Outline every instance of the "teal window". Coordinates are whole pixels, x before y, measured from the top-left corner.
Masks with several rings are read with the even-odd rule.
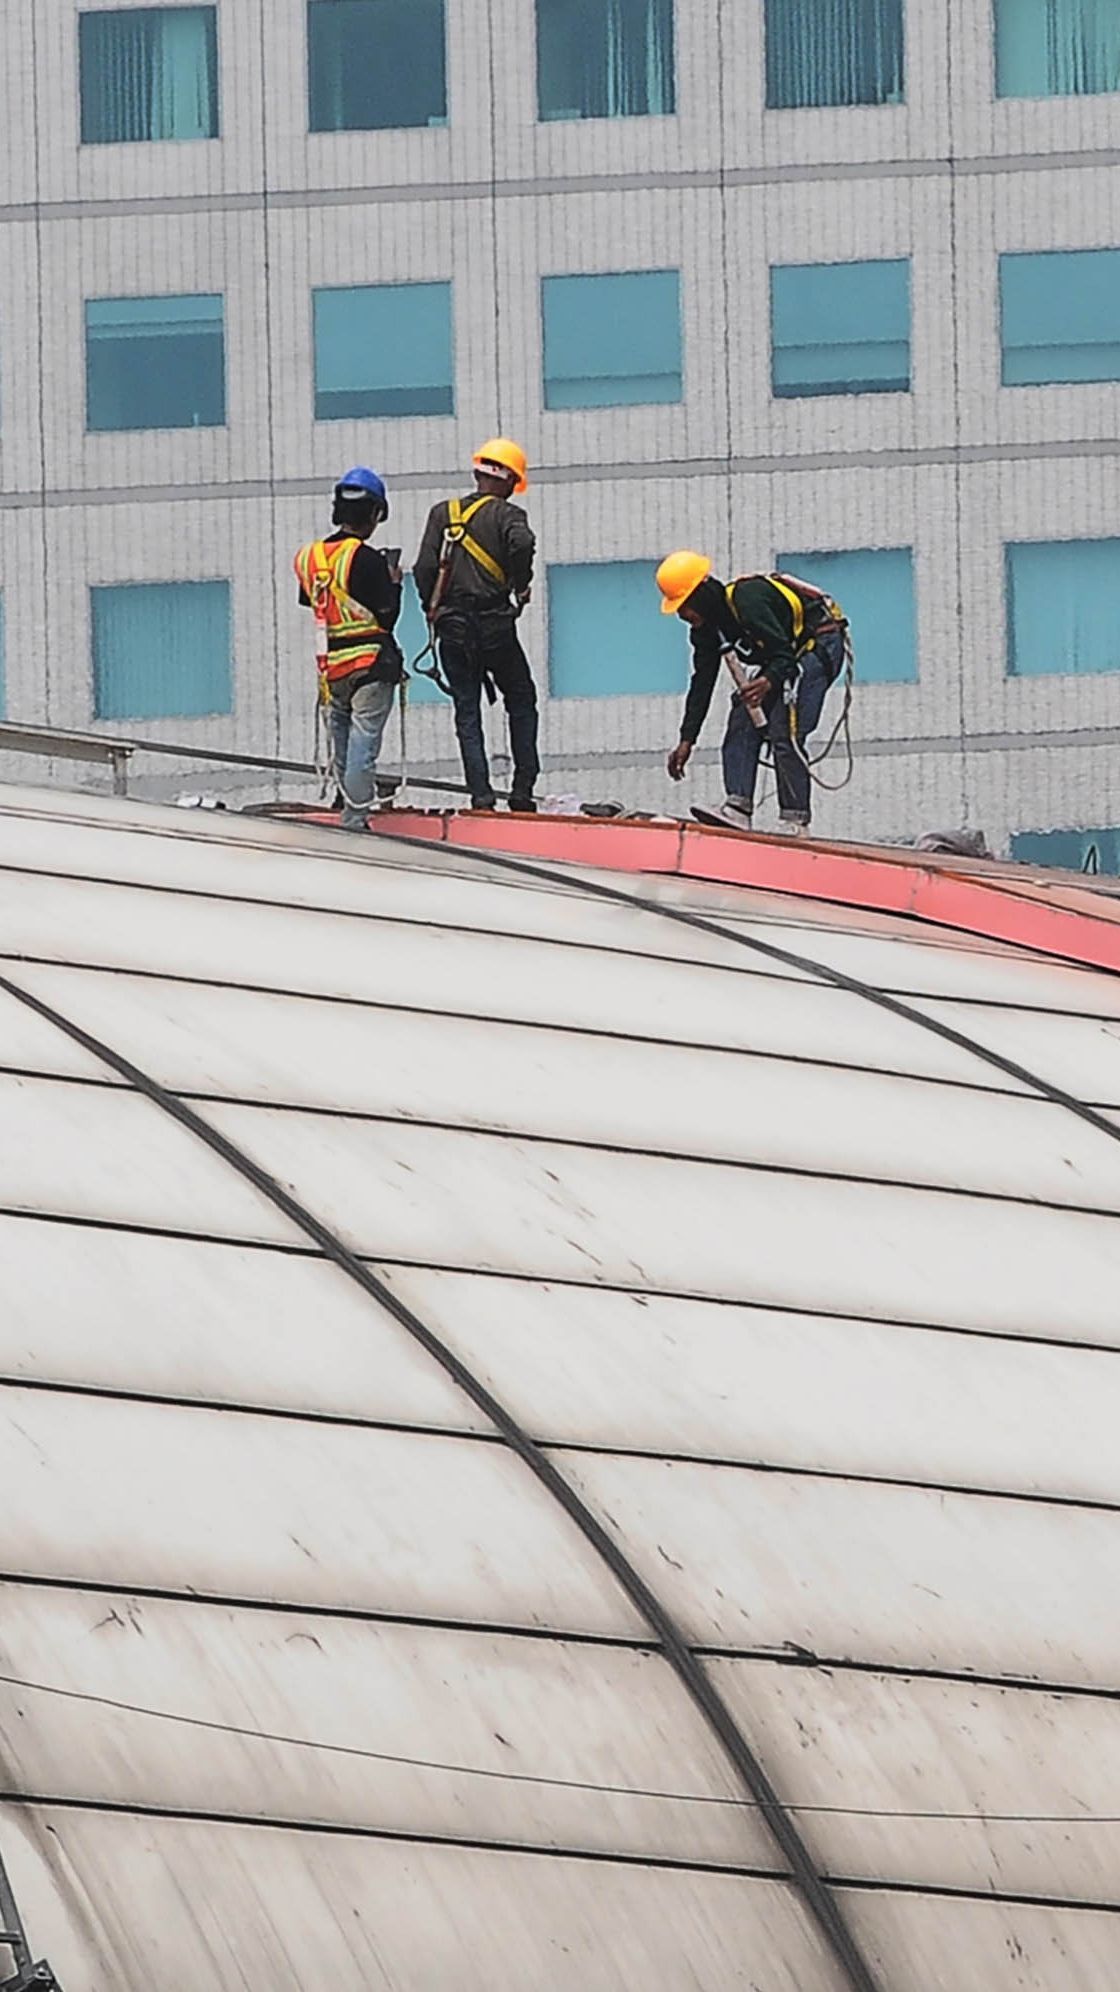
[[[309,123],[312,132],[383,130],[446,124],[447,117],[446,56],[444,0],[310,0],[307,11]]]
[[[224,714],[232,710],[230,591],[227,581],[106,586],[91,589],[94,713],[96,719],[127,720]]]
[[[439,282],[316,290],[314,294],[315,414],[317,420],[452,414],[454,410],[452,355],[451,286]]]
[[[673,0],[537,0],[537,63],[539,116],[543,121],[673,114],[675,110],[675,93]]]
[[[909,265],[905,259],[848,263],[774,266],[771,270],[772,381],[775,397],[908,391],[910,386],[910,320]]]
[[[1120,875],[1120,830],[1111,827],[1080,830],[1062,829],[1013,833],[1011,840],[1011,856],[1018,861],[1092,874]]]
[[[769,108],[878,105],[904,101],[904,0],[765,0],[766,102]]]
[[[91,432],[221,426],[226,420],[223,307],[221,295],[87,300],[86,308],[87,427]]]
[[[659,615],[652,579],[655,562],[646,560],[549,566],[547,571],[549,630],[549,688],[553,698],[587,698],[622,695],[641,696],[678,694],[684,689],[690,671],[687,633],[678,621]]]
[[[1120,249],[1004,254],[999,260],[1002,348],[1002,381],[1004,385],[1120,381]]]
[[[1085,541],[1009,544],[1005,549],[1008,637],[1007,671],[1010,675],[1093,674],[1120,671],[1120,623],[1116,611],[1117,580],[1120,575],[1120,538]]]
[[[428,642],[428,629],[411,574],[405,577],[402,593],[401,613],[394,634],[407,665],[424,650]],[[413,670],[408,680],[407,697],[409,705],[428,703],[450,704],[431,678]],[[434,658],[429,654],[423,658],[425,671],[430,670]]]
[[[682,399],[681,323],[679,274],[675,269],[614,274],[545,277],[542,283],[545,407],[563,409],[678,402]]]
[[[81,137],[84,144],[217,138],[219,131],[217,18],[215,5],[201,6],[138,7],[82,13],[79,18]]]
[[[1001,97],[1040,98],[1057,96],[1101,94],[1120,91],[1120,11],[1115,0],[995,0],[996,92]]]
[[[917,680],[918,668],[912,549],[906,548],[830,552],[798,552],[779,555],[777,568],[803,577],[836,598],[848,619],[855,658],[856,683],[911,683]]]

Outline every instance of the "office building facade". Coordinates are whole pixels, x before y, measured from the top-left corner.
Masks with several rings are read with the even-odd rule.
[[[903,838],[935,825],[983,826],[994,846],[1109,865],[1120,820],[1120,623],[1111,600],[1120,566],[1120,30],[1092,0],[321,0],[220,0],[184,7],[22,0],[10,10],[0,93],[0,577],[5,710],[9,718],[302,759],[312,748],[311,635],[295,601],[291,552],[326,521],[330,484],[352,462],[373,463],[389,480],[394,510],[381,539],[413,554],[428,505],[467,483],[471,449],[499,430],[527,446],[541,565],[523,633],[541,685],[546,790],[606,796],[652,810],[719,798],[719,715],[713,713],[684,789],[664,777],[688,667],[684,631],[658,615],[652,568],[675,545],[705,549],[723,575],[779,563],[821,580],[851,613],[857,652],[854,779],[818,804],[818,827],[841,836]],[[420,684],[409,711],[412,766],[434,775],[457,766],[448,707]],[[414,601],[405,615],[406,649],[425,640]]]

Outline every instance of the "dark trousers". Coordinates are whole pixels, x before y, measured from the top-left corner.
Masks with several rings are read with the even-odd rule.
[[[755,782],[763,742],[770,744],[777,785],[780,820],[807,825],[810,820],[810,784],[808,772],[791,741],[789,711],[783,692],[777,688],[766,699],[762,708],[766,728],[758,729],[737,694],[732,700],[721,752],[726,793],[753,805]]]
[[[441,666],[454,700],[455,722],[465,777],[475,806],[492,807],[495,800],[485,748],[481,706],[484,678],[488,676],[502,697],[507,713],[513,769],[511,791],[513,802],[529,800],[539,774],[537,697],[534,682],[511,616],[500,613],[461,613],[448,609],[439,618],[439,653]]]

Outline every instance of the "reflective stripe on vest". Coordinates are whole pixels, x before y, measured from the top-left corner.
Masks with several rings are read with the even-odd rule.
[[[494,502],[494,494],[482,494],[464,508],[459,498],[452,498],[448,504],[448,524],[445,537],[454,546],[460,546],[503,591],[508,592],[509,584],[508,577],[499,563],[466,529],[477,514],[483,507]]]
[[[347,593],[347,586],[354,558],[362,542],[353,537],[331,542],[321,540],[305,544],[295,556],[294,569],[310,603],[316,624],[316,659],[319,670],[331,682],[376,664],[385,632],[371,612]]]

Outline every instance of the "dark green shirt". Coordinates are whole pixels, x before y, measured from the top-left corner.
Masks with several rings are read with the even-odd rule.
[[[744,577],[733,584],[731,604],[740,633],[737,640],[751,663],[761,668],[775,685],[783,685],[796,669],[793,610],[783,595],[764,575]],[[730,639],[713,623],[706,622],[691,629],[690,636],[693,654],[693,669],[681,729],[681,738],[694,744],[709,710],[720,668],[721,654]]]

